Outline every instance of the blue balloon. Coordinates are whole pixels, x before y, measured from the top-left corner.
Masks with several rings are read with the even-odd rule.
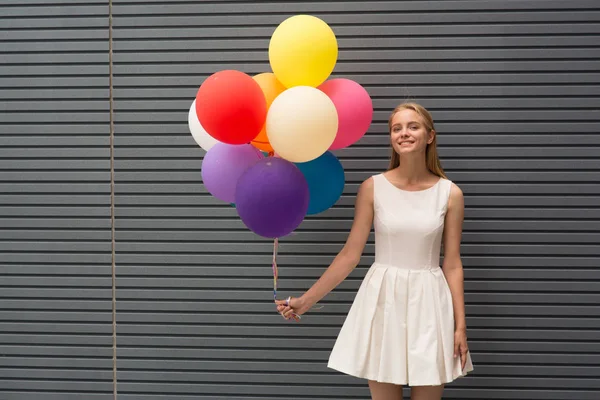
[[[319,157],[308,162],[295,164],[303,174],[308,184],[310,197],[307,215],[312,215],[317,214],[326,210],[333,206],[340,198],[344,188],[345,182],[345,176],[343,167],[335,155],[328,151]]]

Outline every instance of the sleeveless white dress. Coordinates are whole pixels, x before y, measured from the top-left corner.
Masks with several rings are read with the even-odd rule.
[[[410,386],[428,386],[448,383],[474,370],[469,352],[465,368],[461,370],[460,357],[454,358],[454,317],[451,293],[439,262],[444,222],[452,182],[442,178],[432,187],[419,191],[405,191],[394,186],[383,174],[374,175],[374,201],[375,261],[366,274],[339,334],[330,356],[328,367],[346,374],[375,381]]]

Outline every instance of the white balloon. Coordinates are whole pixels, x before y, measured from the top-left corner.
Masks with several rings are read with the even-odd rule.
[[[297,86],[288,89],[275,98],[267,114],[266,129],[269,141],[274,150],[280,157],[292,162],[306,162],[317,158],[327,151],[335,139],[338,128],[338,115],[334,103],[325,93],[313,87],[305,86]]]
[[[217,143],[219,143],[219,141],[208,134],[206,130],[201,125],[197,116],[196,109],[196,101],[195,98],[189,110],[188,121],[189,129],[194,139],[200,147],[207,151],[211,148]]]

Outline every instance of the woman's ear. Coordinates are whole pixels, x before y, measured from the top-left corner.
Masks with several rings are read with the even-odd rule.
[[[432,143],[434,139],[436,134],[435,130],[431,130],[429,133],[429,137],[427,143],[430,144]]]

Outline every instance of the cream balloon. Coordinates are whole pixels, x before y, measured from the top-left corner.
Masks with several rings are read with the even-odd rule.
[[[196,113],[196,100],[194,100],[189,110],[188,117],[188,123],[189,129],[194,139],[198,145],[202,148],[207,151],[211,148],[217,143],[220,142],[214,138],[210,135],[207,132],[200,123]]]
[[[327,151],[335,139],[338,128],[338,117],[335,105],[327,95],[318,89],[308,86],[297,86],[286,90],[275,98],[267,114],[266,129],[269,141],[274,150],[280,157],[292,162],[307,162],[317,158]]]

